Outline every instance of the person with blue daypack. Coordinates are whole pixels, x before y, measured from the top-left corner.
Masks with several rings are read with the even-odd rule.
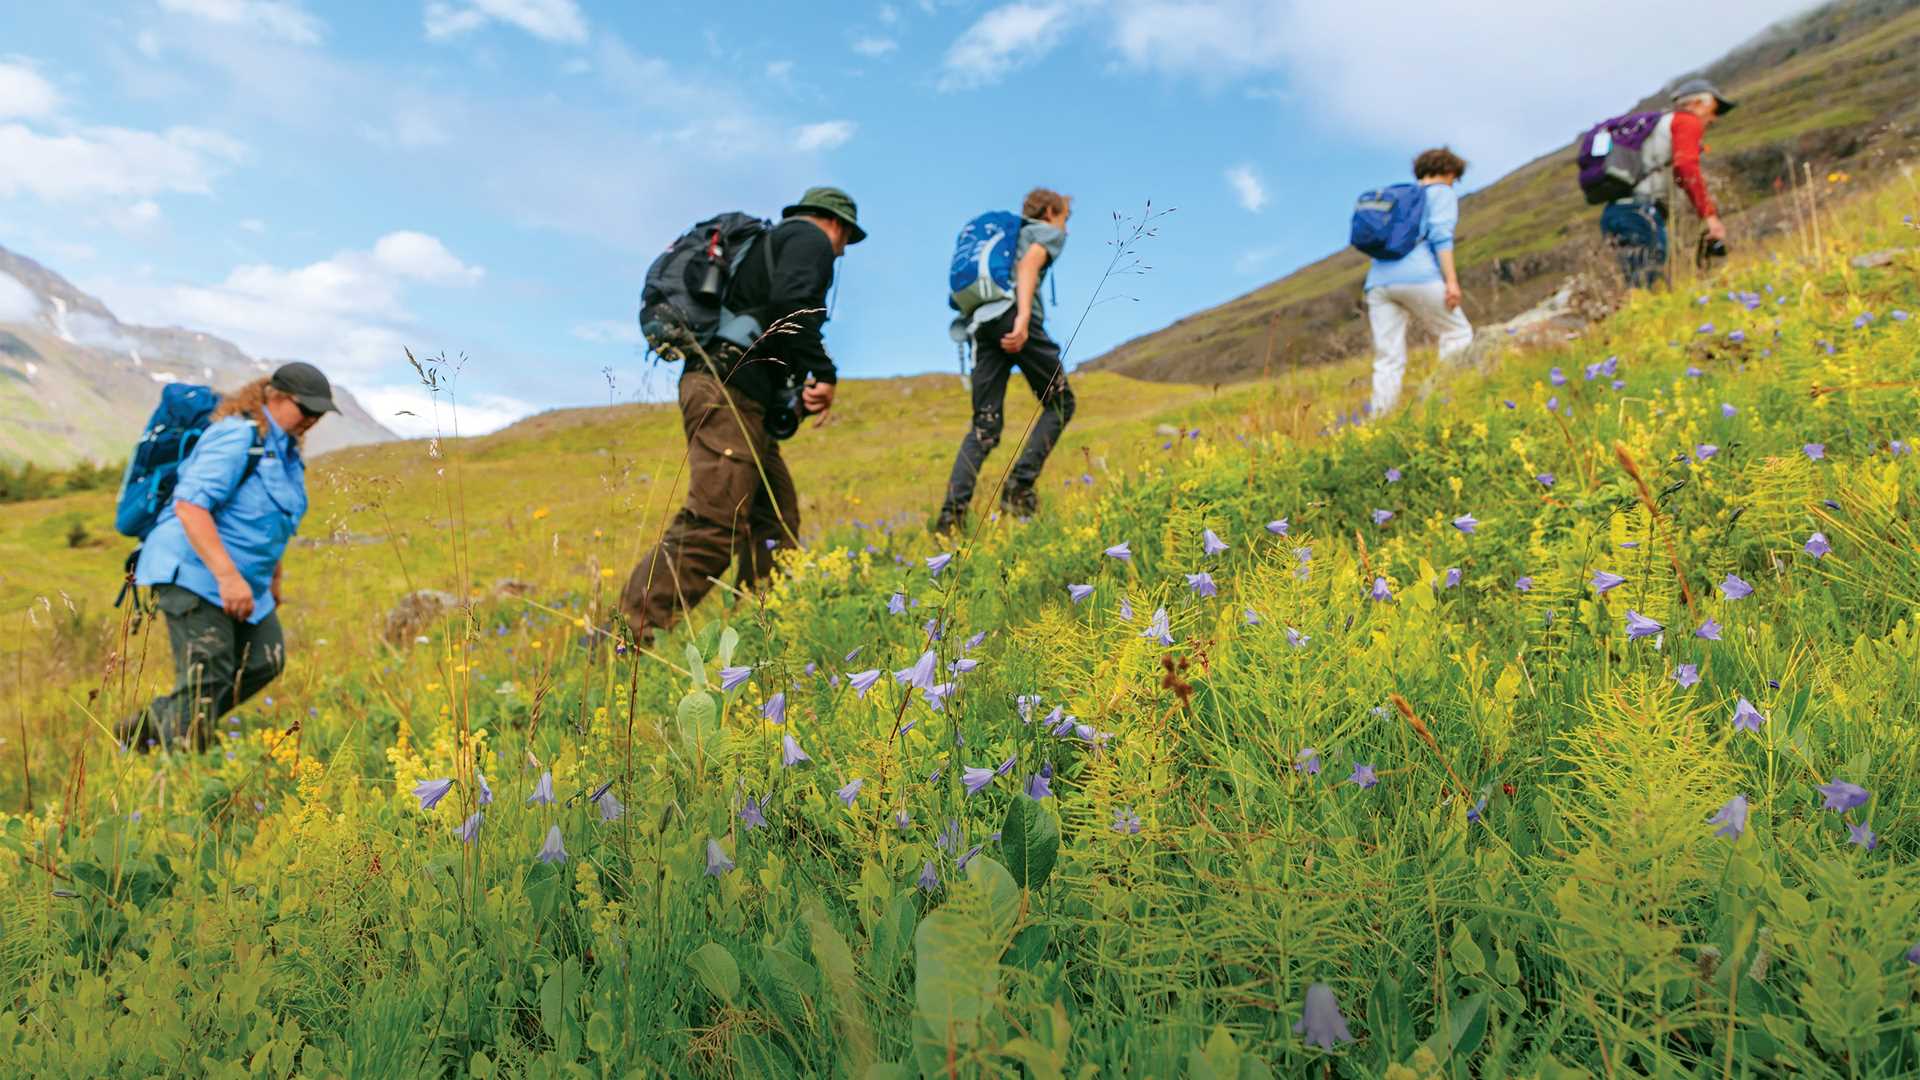
[[[1459,218],[1458,200],[1452,186],[1462,177],[1468,164],[1446,147],[1424,151],[1413,160],[1414,185],[1402,184],[1364,194],[1354,214],[1353,245],[1373,257],[1364,288],[1375,356],[1369,414],[1378,418],[1398,403],[1407,361],[1408,324],[1417,321],[1437,337],[1440,358],[1447,359],[1469,347],[1474,330],[1461,309],[1462,296],[1454,261],[1454,231]]]
[[[293,362],[220,398],[210,422],[179,466],[170,494],[138,551],[131,583],[149,588],[153,605],[165,613],[175,664],[175,688],[123,722],[118,733],[122,746],[143,751],[162,744],[207,748],[219,718],[269,684],[285,666],[285,651],[277,610],[282,594],[282,557],[308,506],[300,440],[325,413],[337,410],[326,375],[309,363]]]
[[[991,212],[971,220],[958,237],[950,275],[950,306],[960,313],[951,326],[954,339],[972,345],[973,365],[970,379],[972,419],[955,461],[934,530],[946,534],[962,524],[972,501],[980,470],[1003,434],[1006,384],[1017,366],[1042,406],[1041,413],[1000,494],[1001,510],[1023,518],[1038,510],[1035,485],[1046,460],[1075,411],[1075,400],[1061,362],[1062,348],[1046,333],[1039,285],[1064,248],[1072,199],[1047,188],[1035,188],[1026,196],[1021,213]]]

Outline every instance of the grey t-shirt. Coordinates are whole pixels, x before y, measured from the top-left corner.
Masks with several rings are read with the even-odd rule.
[[[1044,321],[1045,313],[1042,296],[1046,275],[1063,250],[1067,235],[1064,230],[1037,219],[1025,219],[1016,239],[1015,256],[1016,276],[1014,285],[1017,289],[1017,267],[1020,260],[1036,244],[1047,250],[1048,258],[1037,281],[1031,309],[1031,324],[1038,326]],[[955,321],[952,329],[955,340],[966,340],[980,327],[991,322],[1016,306],[1016,299],[1003,299],[984,304],[975,310],[969,319]]]

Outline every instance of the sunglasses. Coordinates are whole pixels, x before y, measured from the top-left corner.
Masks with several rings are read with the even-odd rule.
[[[303,418],[309,421],[316,421],[324,415],[324,412],[312,410],[296,399],[296,404]]]

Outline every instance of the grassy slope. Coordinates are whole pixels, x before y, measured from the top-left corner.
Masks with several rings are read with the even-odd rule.
[[[986,526],[930,581],[925,534],[836,527],[761,602],[703,608],[694,642],[710,658],[724,621],[753,677],[718,703],[690,690],[681,638],[658,659],[612,656],[577,629],[590,557],[622,567],[631,536],[589,540],[606,502],[645,501],[616,465],[674,445],[659,416],[572,414],[463,448],[473,578],[510,570],[540,581],[544,608],[493,598],[431,630],[430,646],[389,652],[371,632],[397,577],[392,550],[349,544],[299,554],[292,669],[212,756],[171,762],[110,756],[84,725],[90,683],[108,716],[130,696],[114,677],[19,687],[41,813],[0,821],[0,1058],[31,1074],[266,1072],[650,1075],[1082,1075],[1431,1075],[1418,1047],[1456,1048],[1450,1076],[1708,1075],[1907,1076],[1920,1069],[1920,987],[1902,953],[1920,937],[1915,737],[1920,491],[1908,446],[1920,433],[1920,322],[1914,259],[1858,274],[1833,255],[1741,265],[1701,295],[1645,297],[1577,344],[1472,376],[1386,425],[1314,440],[1290,397],[1254,387],[1219,396],[1089,379],[1085,437],[1109,448],[1111,470],[1030,526]],[[868,418],[899,452],[862,460],[825,438],[807,461],[821,521],[931,497],[959,394],[932,382]],[[369,531],[383,501],[423,584],[458,580],[434,527],[441,481],[417,444],[340,459],[322,510]],[[949,618],[938,661],[980,660],[941,713],[884,680],[863,700],[828,675],[912,664],[932,610]],[[1862,251],[1909,241],[1917,196],[1900,186],[1826,229]],[[1290,1030],[1311,982],[1329,985],[1358,1041],[1325,1056]],[[34,663],[89,650],[88,630],[40,620],[23,635]],[[1019,720],[1012,699],[1030,692],[1082,719],[1095,745]],[[1737,792],[1752,800],[1747,836],[1728,844],[1705,818]],[[1165,409],[1198,421],[1208,435],[1161,451],[1148,426]],[[496,794],[474,846],[449,835],[480,792],[476,763]],[[1840,778],[1873,793],[1845,816],[1823,810],[1817,785]],[[408,789],[444,775],[461,781],[437,810],[421,810]],[[580,796],[607,780],[626,812],[609,824]],[[1010,774],[966,795],[959,776],[1011,756]],[[1662,516],[1648,519],[1614,444],[1634,459]],[[1670,626],[1660,642],[1626,638],[1629,608]],[[1014,793],[1047,761],[1054,795],[1037,806]],[[1768,718],[1757,735],[1730,726],[1740,697]],[[1156,607],[1168,611],[1172,649],[1141,634]],[[1410,700],[1432,742],[1385,706],[1391,692]],[[794,735],[813,760],[783,769],[781,736]],[[1598,569],[1628,580],[1602,598],[1585,584]],[[766,829],[741,823],[746,796],[765,800]],[[1181,576],[1205,569],[1220,596],[1198,597]],[[528,804],[546,768],[562,803]],[[1878,833],[1876,850],[1848,846],[1846,823]],[[1341,781],[1364,762],[1381,776],[1370,791]],[[1614,356],[1623,387],[1582,374]],[[784,727],[760,719],[773,692],[785,694]],[[0,796],[21,795],[11,741]],[[569,859],[533,860],[553,828]],[[1736,602],[1716,587],[1732,573],[1755,588]],[[1833,542],[1825,559],[1801,550],[1814,529]],[[1697,687],[1674,682],[1675,663],[1698,665]],[[1204,557],[1203,527],[1233,546]],[[896,589],[920,609],[887,616]],[[1124,537],[1130,563],[1098,554]]]
[[[1728,210],[1736,246],[1779,230],[1786,210],[1775,204],[1773,181],[1807,161],[1821,178],[1832,168],[1875,173],[1920,147],[1920,9],[1911,0],[1849,1],[1825,7],[1780,42],[1736,53],[1709,69],[1742,105],[1711,133],[1708,169],[1717,200]],[[1367,261],[1352,250],[1342,250],[1255,291],[1131,341],[1085,365],[1149,379],[1206,382],[1259,376],[1264,369],[1341,358],[1365,349],[1364,319],[1358,296]],[[1571,147],[1552,152],[1464,199],[1458,257],[1470,317],[1482,324],[1504,320],[1536,303],[1576,269],[1595,265],[1596,209],[1585,206],[1573,181]]]

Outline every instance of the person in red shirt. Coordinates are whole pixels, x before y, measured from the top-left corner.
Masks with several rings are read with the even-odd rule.
[[[1665,114],[1642,148],[1645,173],[1631,195],[1607,205],[1601,216],[1601,233],[1618,258],[1629,287],[1648,287],[1665,276],[1669,204],[1673,188],[1678,185],[1704,223],[1708,239],[1723,242],[1727,232],[1710,193],[1701,166],[1705,129],[1736,106],[1706,79],[1692,79],[1681,84],[1673,94],[1674,109]]]

